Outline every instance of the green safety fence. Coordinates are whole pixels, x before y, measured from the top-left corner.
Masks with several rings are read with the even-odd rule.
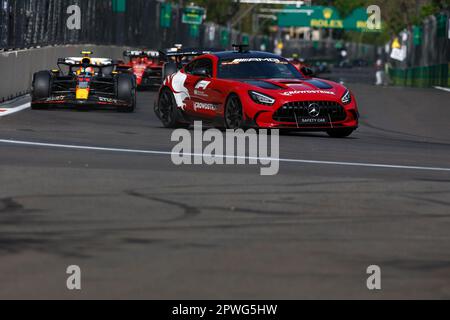
[[[444,64],[431,66],[421,67],[416,67],[405,69],[391,69],[389,73],[391,80],[394,85],[404,86],[423,87],[441,86],[450,87],[450,63],[448,64]]]

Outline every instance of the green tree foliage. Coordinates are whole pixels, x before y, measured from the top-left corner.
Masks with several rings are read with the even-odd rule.
[[[341,34],[346,38],[352,40],[376,43],[382,43],[392,35],[397,33],[406,27],[419,23],[427,16],[437,13],[441,9],[450,7],[450,0],[313,0],[313,5],[335,6],[339,11],[342,17],[346,17],[359,7],[367,7],[370,5],[379,5],[382,11],[382,18],[385,29],[383,34],[364,34],[349,32]],[[207,21],[225,25],[232,20],[242,6],[246,6],[246,4],[239,4],[232,0],[181,0],[184,5],[194,4],[203,7],[207,9]],[[251,32],[252,20],[252,15],[250,14],[243,19],[241,26],[244,32]],[[180,3],[180,0],[174,0],[173,3]]]
[[[339,11],[342,17],[346,17],[352,13],[357,8],[366,6],[368,2],[367,0],[335,0],[333,4]]]
[[[450,0],[317,0],[312,2],[317,5],[326,5],[335,6],[340,12],[343,17],[348,16],[356,7],[367,7],[370,5],[377,5],[381,8],[383,24],[385,29],[382,34],[361,34],[353,32],[344,33],[344,37],[353,41],[361,41],[380,44],[391,37],[391,35],[396,34],[404,28],[415,24],[419,24],[426,17],[434,14],[445,8],[450,7]]]
[[[315,0],[313,4],[328,5],[335,6],[344,17],[351,13],[355,9],[358,7],[366,7],[370,5],[379,5],[382,11],[382,17],[386,27],[391,32],[397,32],[406,27],[413,24],[416,24],[423,20],[425,17],[436,13],[443,8],[450,7],[450,0]]]
[[[240,6],[232,0],[195,0],[193,1],[185,1],[186,4],[193,3],[196,5],[203,7],[207,9],[207,20],[213,22],[224,25],[226,25],[231,17],[236,13]]]

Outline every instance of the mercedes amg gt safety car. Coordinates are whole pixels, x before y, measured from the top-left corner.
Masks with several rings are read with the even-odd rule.
[[[168,76],[161,87],[158,100],[154,110],[166,128],[186,127],[196,120],[201,120],[215,126],[232,129],[243,128],[258,128],[319,131],[327,132],[332,137],[348,137],[358,128],[359,114],[356,99],[350,90],[340,84],[312,77],[313,71],[307,68],[298,69],[282,57],[264,52],[246,51],[241,45],[235,51],[211,53],[198,57],[178,71]]]
[[[76,57],[62,58],[58,59],[58,69],[41,71],[34,74],[33,78],[31,95],[32,97],[31,109],[40,109],[52,106],[75,106],[79,108],[84,108],[90,106],[97,106],[104,107],[109,106],[115,107],[122,112],[134,112],[136,104],[136,81],[134,75],[116,72],[117,63],[110,59],[102,58],[91,58],[92,52],[82,51],[82,57]]]
[[[164,63],[160,56],[160,52],[156,51],[129,50],[124,52],[124,56],[129,60],[127,62],[119,65],[118,68],[122,71],[129,71],[136,76],[136,79],[138,88],[148,88],[152,87],[157,86],[159,87],[162,83],[162,71]]]

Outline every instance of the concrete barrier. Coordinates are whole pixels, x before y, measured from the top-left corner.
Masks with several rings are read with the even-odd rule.
[[[122,53],[126,48],[122,47],[110,46],[80,45],[75,46],[59,46],[38,48],[0,53],[0,102],[11,99],[29,92],[31,88],[32,77],[35,72],[42,70],[47,70],[54,69],[57,65],[57,59],[72,56],[80,56],[81,50],[88,50],[93,51],[95,57],[105,57],[115,59],[122,59]]]

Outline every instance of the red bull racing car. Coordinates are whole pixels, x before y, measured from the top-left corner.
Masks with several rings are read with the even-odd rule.
[[[40,109],[52,106],[75,106],[79,108],[85,108],[91,106],[110,107],[114,107],[123,112],[134,112],[136,104],[136,81],[134,76],[130,74],[121,73],[116,70],[117,64],[110,59],[102,58],[90,58],[91,52],[84,51],[81,57],[62,58],[58,60],[58,68],[50,71],[41,71],[34,74],[32,88],[32,109]]]
[[[162,82],[162,72],[164,61],[160,57],[160,53],[157,51],[128,50],[124,52],[124,57],[128,58],[128,62],[120,65],[119,68],[122,70],[127,70],[136,76],[136,80],[138,88],[149,88],[155,86],[160,86]]]
[[[280,56],[263,52],[246,51],[243,46],[237,46],[237,50],[229,52],[218,52],[200,56],[179,70],[167,76],[160,90],[158,102],[155,106],[155,111],[165,127],[172,128],[189,126],[194,120],[201,120],[215,126],[231,129],[244,128],[265,128],[327,132],[331,137],[348,137],[358,128],[359,113],[355,97],[347,88],[340,84],[312,77],[313,71],[307,68],[298,69]]]

